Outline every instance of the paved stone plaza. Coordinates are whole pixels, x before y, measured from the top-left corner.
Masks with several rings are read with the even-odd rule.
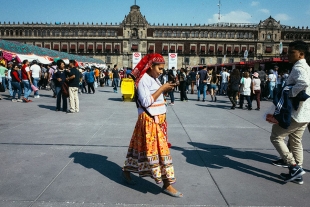
[[[279,157],[269,140],[271,125],[262,120],[263,113],[270,106],[272,102],[262,102],[261,111],[231,110],[229,101],[226,97],[220,96],[218,102],[196,102],[196,95],[189,95],[190,102],[181,102],[177,99],[174,107],[168,106],[168,129],[169,139],[173,146],[171,150],[177,181],[175,187],[184,193],[184,198],[173,198],[161,192],[161,185],[156,185],[151,178],[132,177],[139,183],[135,186],[125,185],[120,176],[127,149],[137,117],[136,105],[132,102],[122,102],[121,93],[115,94],[110,86],[97,89],[96,94],[80,94],[80,114],[67,114],[63,112],[55,112],[55,99],[51,97],[51,92],[42,90],[40,99],[32,99],[34,103],[11,103],[2,92],[4,99],[0,101],[0,150],[1,154],[0,183],[0,207],[72,207],[127,206],[191,206],[310,206],[310,173],[304,175],[304,184],[284,183],[278,175],[289,170],[271,165],[270,161]],[[309,173],[310,160],[310,146],[309,131],[304,134],[304,168]],[[179,93],[174,94],[179,99]]]

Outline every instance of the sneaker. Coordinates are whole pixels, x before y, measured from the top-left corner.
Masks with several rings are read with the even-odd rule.
[[[197,101],[200,101],[200,98],[198,98]]]
[[[19,102],[23,102],[23,100],[21,99],[16,99],[18,103]]]
[[[302,185],[304,182],[303,181],[303,177],[301,176],[299,177],[298,177],[291,181],[291,182],[295,182],[294,183]],[[280,177],[285,180],[288,179],[289,175],[290,174],[282,173],[281,172]]]
[[[279,160],[272,161],[271,163],[274,165],[279,167],[288,168],[289,166],[285,163],[283,159],[279,159]]]
[[[205,102],[205,99],[201,100],[204,102]]]
[[[300,166],[296,165],[297,166],[290,166],[289,169],[289,173],[287,177],[286,177],[284,181],[287,182],[289,182],[296,179],[296,178],[300,177],[306,173]]]
[[[73,112],[69,110],[68,109],[67,114],[72,114],[76,112]]]
[[[260,111],[260,108],[256,108],[255,110]]]
[[[13,99],[10,101],[14,102],[17,102],[17,99]]]
[[[217,102],[217,97],[215,97],[215,102]]]
[[[174,103],[169,103],[170,106],[174,106]]]

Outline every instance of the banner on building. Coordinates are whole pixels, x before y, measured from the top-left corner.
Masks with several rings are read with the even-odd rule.
[[[173,69],[171,68],[174,67],[177,69],[177,53],[169,53],[168,66],[169,69]]]
[[[142,59],[141,54],[140,52],[134,52],[132,56],[132,68],[133,70],[140,61]]]

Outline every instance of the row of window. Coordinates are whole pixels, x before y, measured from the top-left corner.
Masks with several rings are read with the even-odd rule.
[[[185,31],[163,31],[159,30],[154,32],[154,37],[176,37],[181,38],[179,37],[186,38],[219,38],[236,39],[234,38],[241,39],[254,39],[254,34],[245,32],[246,33],[240,32],[226,32],[206,31],[202,32],[196,31],[189,32]]]
[[[310,34],[294,34],[290,33],[292,34],[287,34],[285,35],[285,39],[289,39],[293,40],[297,39],[301,40],[300,39],[310,40]]]
[[[117,36],[117,32],[113,30],[98,30],[100,31],[92,30],[29,30],[25,29],[27,30],[1,30],[0,34],[2,35],[0,36],[27,36],[42,37],[46,37],[53,36],[51,37],[78,36],[92,36],[97,37],[95,36],[104,37],[113,37]]]

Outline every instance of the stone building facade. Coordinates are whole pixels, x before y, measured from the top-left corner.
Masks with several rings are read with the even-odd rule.
[[[218,64],[236,62],[244,60],[244,51],[248,52],[247,60],[252,60],[261,59],[269,57],[278,57],[287,55],[288,43],[294,40],[301,39],[310,44],[310,29],[302,27],[294,27],[282,25],[271,16],[265,20],[261,21],[257,24],[227,23],[220,23],[204,25],[196,24],[191,24],[151,25],[147,22],[146,17],[141,14],[139,5],[132,5],[129,13],[120,24],[104,23],[32,23],[0,22],[0,38],[6,40],[15,41],[79,55],[89,56],[100,59],[111,65],[116,63],[121,67],[131,67],[132,63],[132,53],[141,51],[142,55],[155,52],[162,54],[168,60],[168,53],[178,53],[178,68],[190,65],[209,64]],[[283,49],[280,54],[279,47],[281,41],[283,45]]]

